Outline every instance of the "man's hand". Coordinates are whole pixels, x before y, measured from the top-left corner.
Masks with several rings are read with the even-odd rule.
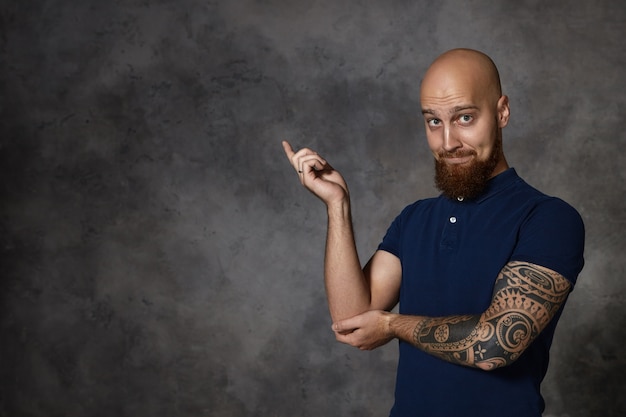
[[[385,344],[394,338],[394,336],[390,328],[390,320],[393,313],[377,310],[371,310],[351,318],[339,321],[333,324],[332,328],[336,335],[336,339],[341,342],[358,348],[362,350],[372,350]]]
[[[320,156],[315,152],[307,148],[300,149],[296,153],[288,142],[284,141],[282,143],[285,153],[291,164],[298,174],[301,182],[304,186],[319,198],[327,205],[337,202],[345,202],[349,195],[347,186],[345,181],[339,172],[335,170]]]

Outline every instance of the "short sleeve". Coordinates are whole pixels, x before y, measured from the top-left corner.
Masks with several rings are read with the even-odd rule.
[[[402,235],[403,225],[406,224],[411,216],[420,205],[421,201],[418,201],[405,207],[401,212],[394,220],[388,228],[386,233],[378,247],[378,250],[384,250],[394,255],[399,258],[401,258],[402,244]]]
[[[402,213],[396,217],[389,227],[386,233],[378,247],[378,250],[383,250],[388,252],[400,258],[400,241],[401,227],[400,225],[402,221]]]
[[[548,198],[536,204],[525,220],[519,231],[518,242],[510,261],[523,261],[533,263],[550,269],[561,274],[574,285],[578,276],[584,265],[584,259],[583,255],[585,234],[584,225],[581,217],[575,209],[563,201],[557,198]]]

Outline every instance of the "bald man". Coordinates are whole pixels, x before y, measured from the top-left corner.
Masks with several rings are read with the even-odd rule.
[[[284,150],[302,184],[325,203],[329,219],[325,259],[325,284],[336,340],[368,351],[398,338],[399,360],[392,417],[418,416],[441,417],[471,416],[526,417],[540,416],[545,406],[539,387],[548,367],[549,351],[558,318],[583,266],[584,225],[577,211],[560,199],[543,194],[523,181],[508,164],[503,153],[502,130],[510,120],[509,98],[502,94],[498,70],[490,58],[476,50],[456,49],[442,54],[431,64],[422,81],[420,96],[428,143],[435,160],[435,182],[442,195],[418,201],[406,207],[391,224],[376,252],[362,269],[354,242],[348,187],[342,176],[320,155],[306,147],[295,152],[288,142],[283,142]],[[399,303],[398,314],[389,312]]]

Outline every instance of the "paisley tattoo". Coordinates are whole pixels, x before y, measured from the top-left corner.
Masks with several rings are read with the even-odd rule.
[[[570,290],[570,283],[559,274],[547,268],[524,262],[510,262],[501,271],[495,283],[491,304],[482,315],[451,316],[438,318],[423,317],[414,328],[412,342],[416,347],[450,362],[483,368],[488,370],[507,365],[515,361],[546,326],[558,311],[567,298]]]

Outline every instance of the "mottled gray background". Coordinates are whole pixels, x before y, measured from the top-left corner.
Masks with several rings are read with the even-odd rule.
[[[511,99],[512,120],[504,132],[508,160],[527,181],[547,193],[563,197],[579,210],[587,225],[586,264],[556,334],[551,367],[544,386],[548,417],[619,416],[626,414],[625,223],[625,128],[626,3],[618,0],[574,1],[375,1],[30,0],[1,2],[0,15],[0,171],[1,175],[0,416],[386,416],[392,403],[396,342],[372,352],[361,352],[334,342],[321,281],[326,217],[322,204],[301,188],[281,149],[280,139],[317,148],[348,179],[353,197],[357,242],[364,262],[370,256],[395,214],[415,199],[433,195],[432,168],[419,111],[418,83],[428,63],[443,50],[461,46],[482,49],[500,66],[504,89]]]

